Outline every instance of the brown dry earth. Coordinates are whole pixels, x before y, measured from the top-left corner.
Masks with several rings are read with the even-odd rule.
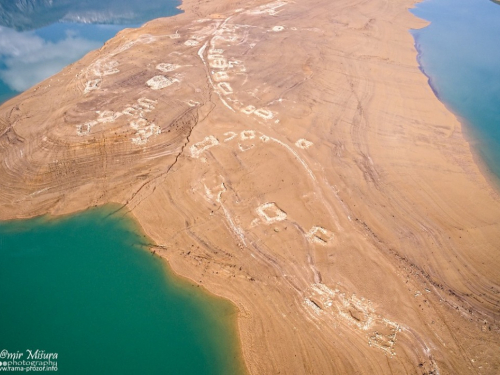
[[[435,97],[418,67],[410,29],[426,25],[408,12],[413,0],[216,1],[185,1],[182,15],[153,21],[138,30],[124,30],[103,47],[0,107],[0,219],[9,219],[50,213],[58,216],[113,201],[132,213],[176,272],[205,286],[209,291],[233,301],[239,309],[239,325],[243,356],[251,374],[496,374],[500,372],[499,304],[500,300],[500,199],[476,167],[458,121]]]

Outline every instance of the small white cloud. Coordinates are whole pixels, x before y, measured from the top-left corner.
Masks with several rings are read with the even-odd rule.
[[[100,42],[88,40],[80,37],[74,34],[68,33],[65,39],[55,42],[47,41],[37,35],[33,32],[18,32],[12,29],[0,27],[0,52],[5,68],[0,71],[0,78],[12,89],[18,91],[24,91],[34,85],[58,72],[63,68],[82,57],[88,52],[98,48],[102,45]]]

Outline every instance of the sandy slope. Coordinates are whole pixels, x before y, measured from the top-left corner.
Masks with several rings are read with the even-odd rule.
[[[298,0],[294,2],[186,2],[182,6],[187,12],[176,17],[152,21],[139,30],[125,30],[106,45],[0,108],[0,218],[5,219],[47,213],[62,214],[109,202],[119,202],[131,210],[149,236],[157,243],[157,252],[169,260],[176,272],[204,285],[210,291],[232,300],[239,308],[242,349],[250,374],[307,374],[498,373],[500,364],[499,309],[500,277],[500,200],[474,163],[458,122],[434,96],[416,62],[416,52],[408,29],[425,26],[407,11],[412,1]]]

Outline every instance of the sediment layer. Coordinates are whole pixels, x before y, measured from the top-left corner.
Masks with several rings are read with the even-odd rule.
[[[383,1],[325,0],[302,1],[202,2],[187,0],[180,16],[155,20],[138,29],[123,31],[98,50],[0,107],[0,219],[11,219],[48,213],[60,215],[111,202],[121,203],[124,211],[131,211],[156,245],[156,252],[167,259],[175,271],[238,305],[242,351],[250,374],[415,373],[497,373],[500,364],[499,307],[500,282],[498,248],[500,241],[500,199],[478,170],[456,119],[433,94],[418,66],[410,30],[426,24],[409,13],[410,0]]]

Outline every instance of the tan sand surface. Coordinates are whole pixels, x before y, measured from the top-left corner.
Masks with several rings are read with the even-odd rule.
[[[413,0],[207,1],[185,0],[182,15],[155,20],[136,30],[124,30],[98,50],[0,107],[0,219],[11,219],[48,213],[59,215],[114,201],[124,206],[117,214],[130,210],[177,273],[234,302],[238,306],[242,352],[250,374],[499,374],[500,368],[499,304],[500,300],[500,198],[477,168],[457,120],[434,95],[417,64],[413,39],[408,30],[426,25],[408,12]]]

